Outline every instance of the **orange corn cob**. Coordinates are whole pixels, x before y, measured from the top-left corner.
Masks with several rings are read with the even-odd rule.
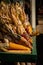
[[[30,52],[30,48],[26,47],[22,45],[11,42],[9,44],[9,49],[18,50],[29,50]]]

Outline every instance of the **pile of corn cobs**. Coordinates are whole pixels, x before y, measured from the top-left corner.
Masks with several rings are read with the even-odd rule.
[[[26,50],[31,51],[33,47],[32,46],[32,36],[31,38],[32,32],[32,28],[30,24],[28,19],[28,15],[26,14],[23,6],[19,3],[18,2],[14,3],[7,3],[3,1],[1,1],[0,6],[0,48],[4,48],[8,50],[9,49],[18,50],[22,50],[20,51],[24,50],[28,49]],[[15,44],[15,46],[12,45]],[[21,46],[18,46],[19,44]],[[14,47],[16,47],[17,45],[17,48]],[[10,46],[9,47],[9,45],[10,45]]]

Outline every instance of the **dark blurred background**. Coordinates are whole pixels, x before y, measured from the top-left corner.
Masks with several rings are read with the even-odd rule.
[[[37,29],[39,30],[40,34],[40,35],[36,37],[37,49],[38,57],[38,61],[37,65],[40,65],[41,62],[41,65],[42,65],[42,61],[43,51],[42,53],[43,46],[42,48],[43,44],[43,0],[36,0],[36,13],[37,17],[36,15],[36,21]]]

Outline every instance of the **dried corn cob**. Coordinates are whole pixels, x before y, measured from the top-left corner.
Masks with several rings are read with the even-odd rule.
[[[9,44],[9,48],[7,48],[11,50],[11,49],[15,50],[13,49],[18,50],[26,50],[31,51],[31,49],[22,45],[17,44],[10,42]]]
[[[28,33],[29,34],[31,35],[32,33],[32,27],[29,22],[28,17],[25,13],[24,8],[23,9],[19,3],[18,2],[19,6],[16,4],[16,9],[18,16],[20,19],[25,29]],[[18,12],[19,12],[19,13],[18,14]]]

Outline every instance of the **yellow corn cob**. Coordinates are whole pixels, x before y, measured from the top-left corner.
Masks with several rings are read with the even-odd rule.
[[[22,45],[21,45],[14,43],[10,42],[9,45],[9,49],[13,49],[14,51],[14,49],[19,50],[26,50],[31,51],[31,49]]]

